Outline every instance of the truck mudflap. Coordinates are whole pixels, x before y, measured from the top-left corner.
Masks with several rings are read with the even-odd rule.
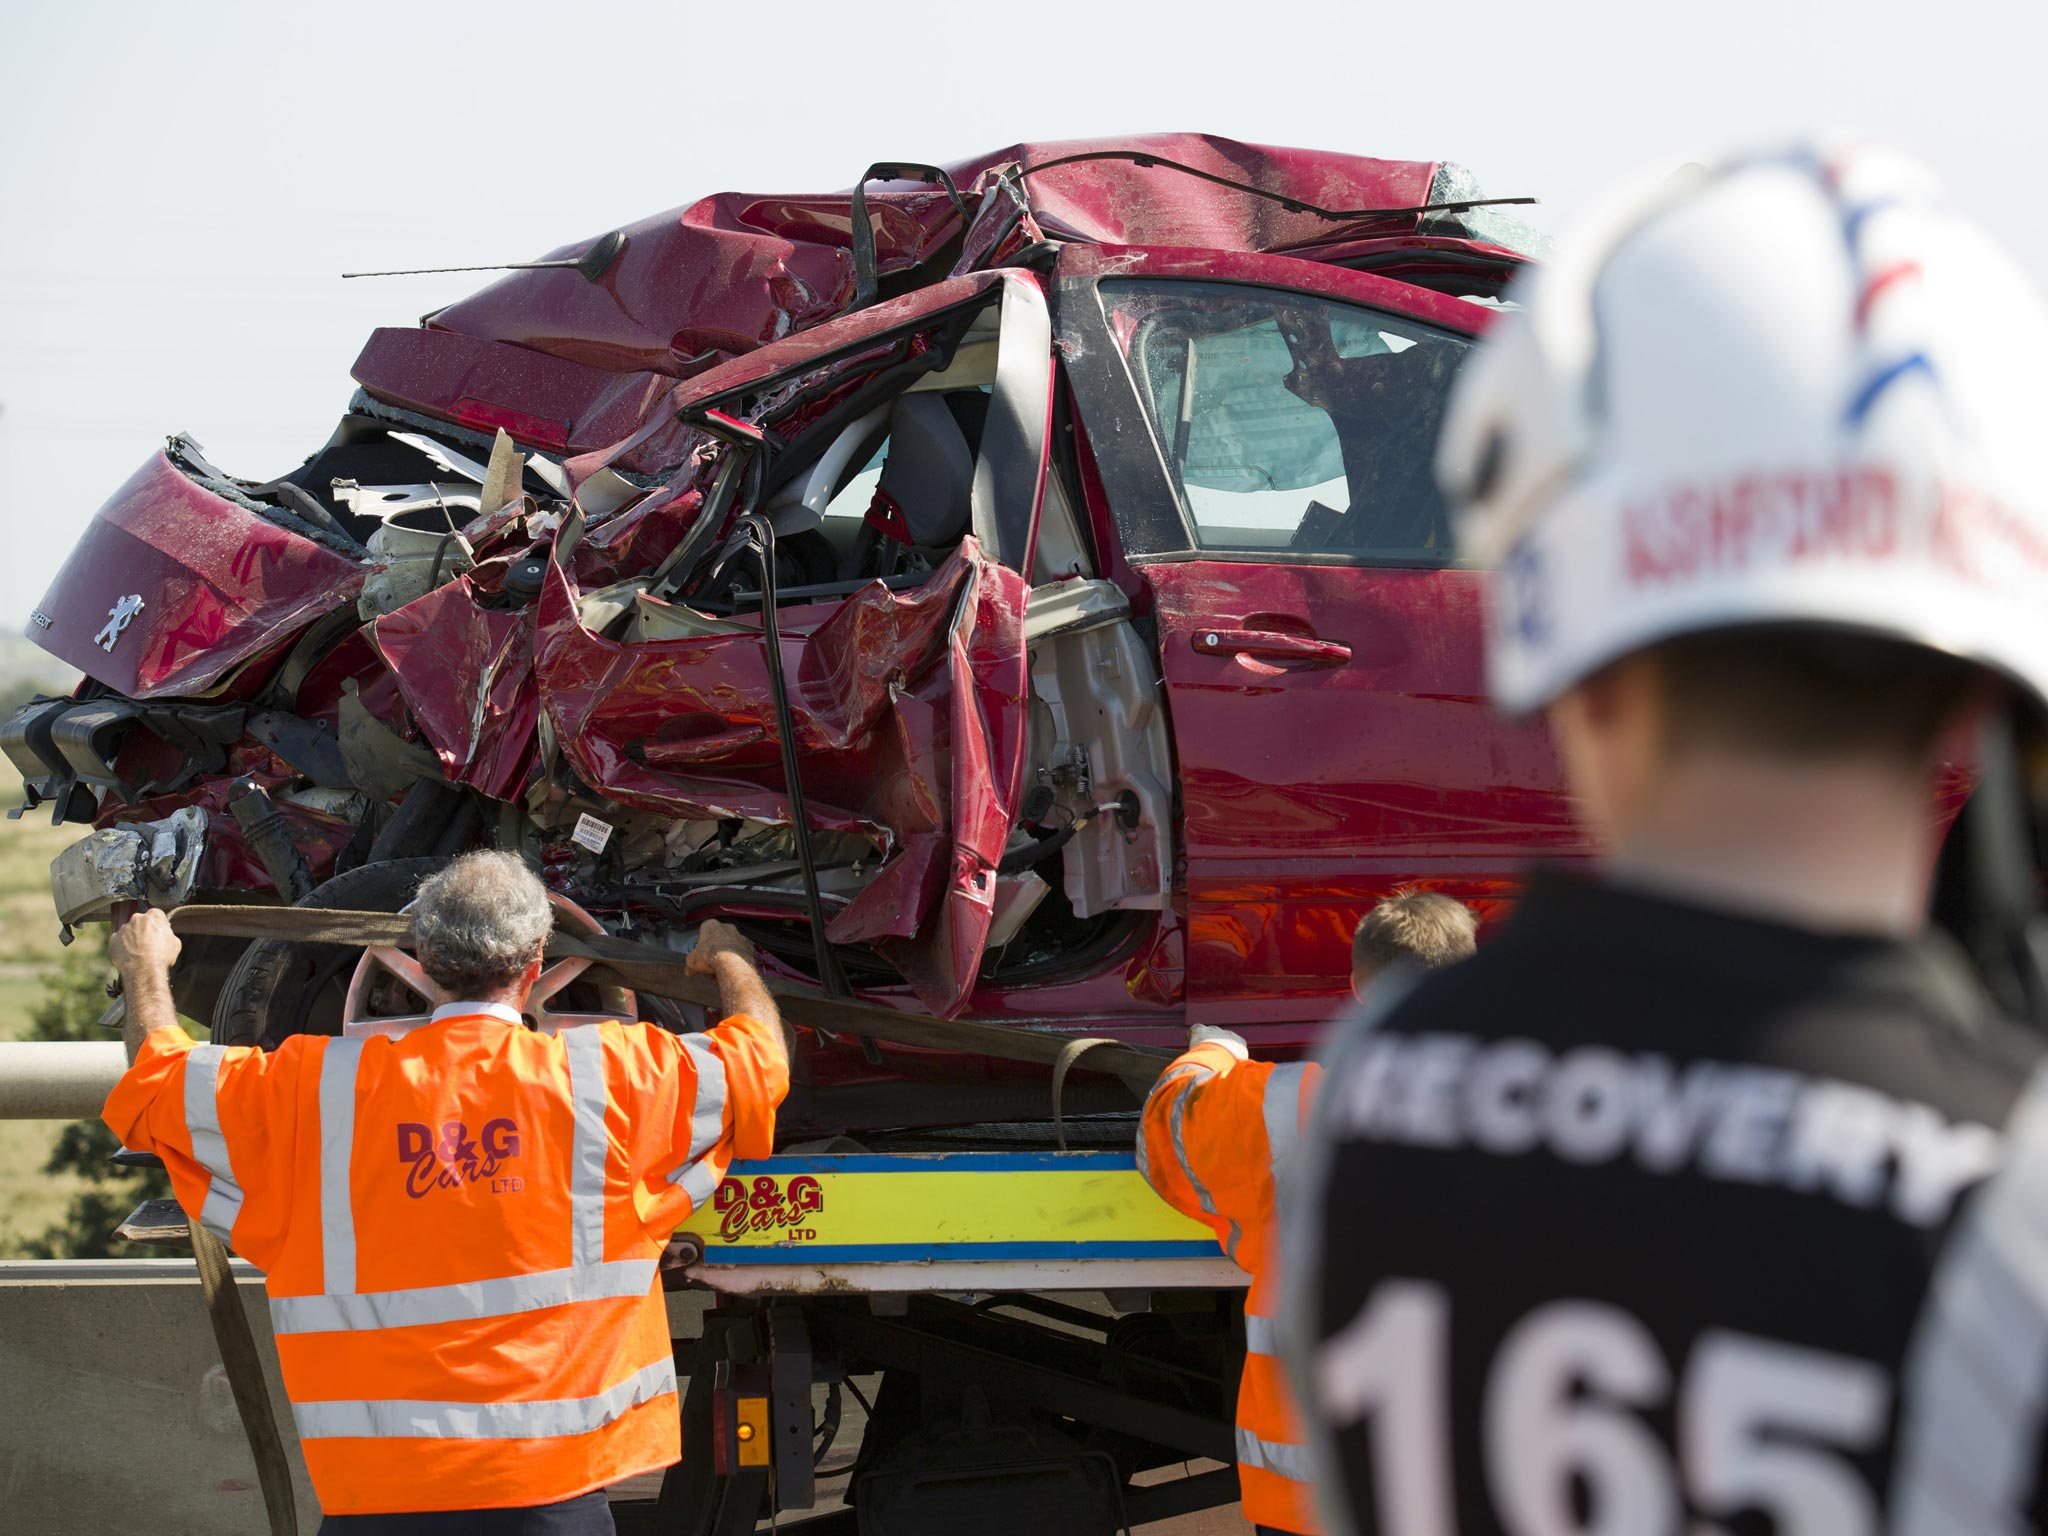
[[[1029,1152],[786,1155],[732,1165],[709,1206],[696,1212],[678,1233],[667,1262],[675,1277],[730,1295],[784,1296],[931,1292],[1232,1290],[1249,1286],[1249,1276],[1221,1254],[1209,1228],[1169,1208],[1147,1185],[1131,1152]]]

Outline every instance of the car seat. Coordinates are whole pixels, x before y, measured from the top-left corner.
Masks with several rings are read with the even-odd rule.
[[[885,536],[899,545],[949,552],[971,528],[975,457],[956,415],[938,393],[909,393],[897,399],[890,413],[888,449],[874,499],[860,535],[841,562],[840,575],[845,579],[862,575]]]

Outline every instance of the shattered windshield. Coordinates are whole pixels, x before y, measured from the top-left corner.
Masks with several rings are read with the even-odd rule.
[[[1516,216],[1513,207],[1476,207],[1424,215],[1421,222],[1422,233],[1475,240],[1510,249],[1531,259],[1542,259],[1549,254],[1551,238]],[[1481,199],[1487,196],[1473,172],[1461,165],[1447,161],[1440,165],[1433,179],[1428,198],[1430,204],[1451,203]]]
[[[1215,549],[1365,556],[1391,564],[1448,565],[1455,547],[1431,466],[1445,397],[1470,340],[1406,318],[1280,290],[1191,282],[1105,282],[1101,296],[1198,545]]]

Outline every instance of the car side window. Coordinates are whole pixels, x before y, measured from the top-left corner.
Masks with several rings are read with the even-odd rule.
[[[1211,283],[1111,281],[1099,287],[1108,321],[1142,401],[1197,547],[1253,554],[1345,555],[1373,563],[1449,565],[1454,553],[1448,517],[1434,482],[1432,463],[1446,395],[1470,340],[1404,317],[1283,290]]]

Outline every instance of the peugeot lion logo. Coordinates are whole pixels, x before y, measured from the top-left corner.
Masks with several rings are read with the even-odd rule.
[[[137,593],[120,598],[109,611],[108,621],[94,638],[94,642],[110,654],[119,638],[135,617],[146,605],[144,599]]]

